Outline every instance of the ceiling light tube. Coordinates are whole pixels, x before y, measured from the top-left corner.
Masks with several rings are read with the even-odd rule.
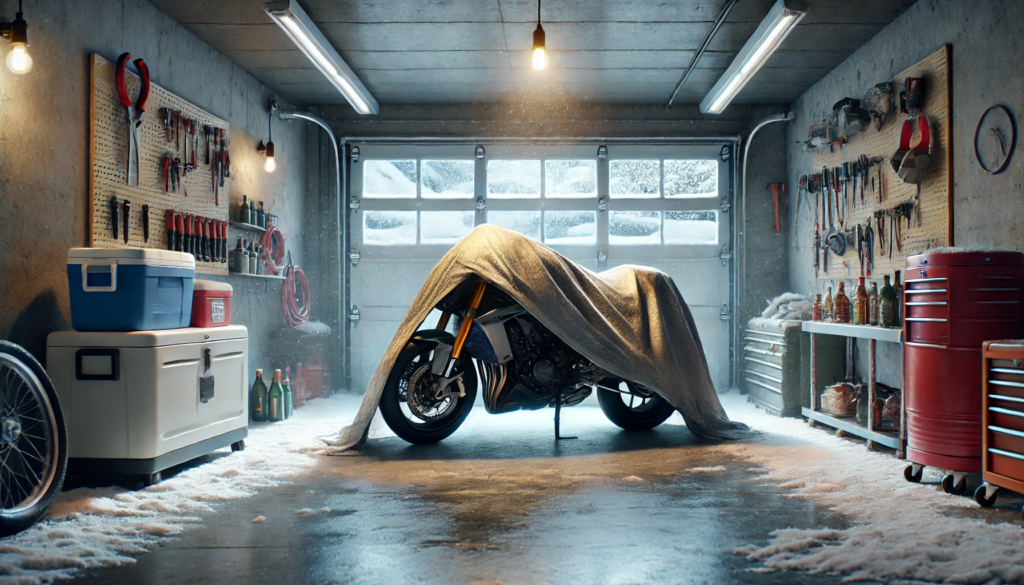
[[[357,112],[364,115],[379,114],[380,109],[378,103],[359,79],[304,11],[296,0],[275,0],[265,5],[268,14],[332,84],[340,91]]]
[[[777,0],[761,23],[739,52],[725,72],[700,104],[700,112],[707,114],[720,114],[729,104],[780,45],[806,14],[805,5],[790,1],[788,8],[786,0]]]

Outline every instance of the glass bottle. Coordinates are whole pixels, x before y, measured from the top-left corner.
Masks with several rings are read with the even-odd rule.
[[[263,422],[267,420],[267,409],[268,393],[267,388],[262,379],[262,369],[256,369],[256,379],[252,387],[250,394],[250,418],[255,422]]]
[[[834,301],[835,307],[835,322],[840,323],[851,323],[851,302],[845,293],[844,281],[839,281],[838,286]]]
[[[242,239],[240,236],[237,240],[236,246],[232,251],[230,261],[229,270],[233,272],[242,272],[242,264],[244,257],[244,250],[242,246]]]
[[[257,225],[262,228],[266,227],[265,215],[263,203],[264,202],[260,201],[258,206],[257,217]]]
[[[854,323],[860,325],[866,325],[868,322],[868,296],[864,277],[859,277],[857,286],[854,292],[853,302],[854,312]]]
[[[868,324],[876,327],[879,323],[879,303],[877,283],[872,281],[868,301]]]
[[[294,408],[294,396],[292,386],[291,388],[290,376],[286,373],[285,377],[281,384],[284,394],[284,411],[286,420],[292,416]]]
[[[273,380],[268,393],[267,410],[267,420],[271,422],[278,422],[283,421],[286,417],[285,411],[284,392],[280,382],[281,378],[281,370],[275,370]]]
[[[248,273],[253,275],[257,274],[257,257],[254,246],[254,243],[250,243],[248,249],[249,259],[248,268]]]
[[[812,309],[812,321],[822,321],[822,295],[817,293]]]
[[[902,323],[903,301],[904,289],[901,280],[901,271],[896,269],[894,279],[895,301],[893,307],[893,320],[894,326],[900,326]]]
[[[244,223],[249,223],[249,215],[250,207],[247,200],[247,196],[243,195],[243,202],[240,208],[238,219],[239,222]]]
[[[894,324],[894,305],[896,301],[896,293],[890,282],[890,277],[885,275],[882,289],[879,294],[879,324],[883,327],[892,327]]]
[[[834,322],[834,304],[831,287],[827,287],[827,292],[823,302],[822,311],[823,320],[826,322]]]

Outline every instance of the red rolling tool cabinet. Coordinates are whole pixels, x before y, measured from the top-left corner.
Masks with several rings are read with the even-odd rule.
[[[908,257],[904,293],[904,368],[906,395],[907,457],[911,464],[903,473],[908,481],[919,481],[924,467],[930,466],[946,470],[942,485],[945,492],[960,495],[966,491],[966,474],[982,472],[982,343],[987,340],[1017,338],[1024,334],[1024,294],[1024,255],[1016,252],[987,252],[965,251],[923,254]]]
[[[1024,494],[1024,340],[986,341],[983,350],[983,434],[982,473],[984,483],[975,490],[974,499],[983,507],[994,506],[999,488],[1004,488]]]

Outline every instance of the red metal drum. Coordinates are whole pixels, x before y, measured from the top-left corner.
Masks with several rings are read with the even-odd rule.
[[[982,343],[986,340],[1019,338],[1024,334],[1024,254],[1013,252],[951,252],[908,256],[904,290],[904,364],[906,396],[907,457],[911,462],[950,471],[981,473],[982,447]]]

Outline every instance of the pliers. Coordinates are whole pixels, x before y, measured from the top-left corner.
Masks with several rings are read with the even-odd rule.
[[[146,107],[150,90],[150,76],[148,68],[143,59],[136,59],[134,63],[139,73],[141,83],[137,100],[133,103],[128,93],[126,82],[126,64],[131,57],[130,53],[125,52],[117,59],[115,78],[120,104],[125,110],[125,116],[128,127],[128,143],[126,173],[126,184],[138,186],[139,182],[140,141],[139,136],[139,129]]]

